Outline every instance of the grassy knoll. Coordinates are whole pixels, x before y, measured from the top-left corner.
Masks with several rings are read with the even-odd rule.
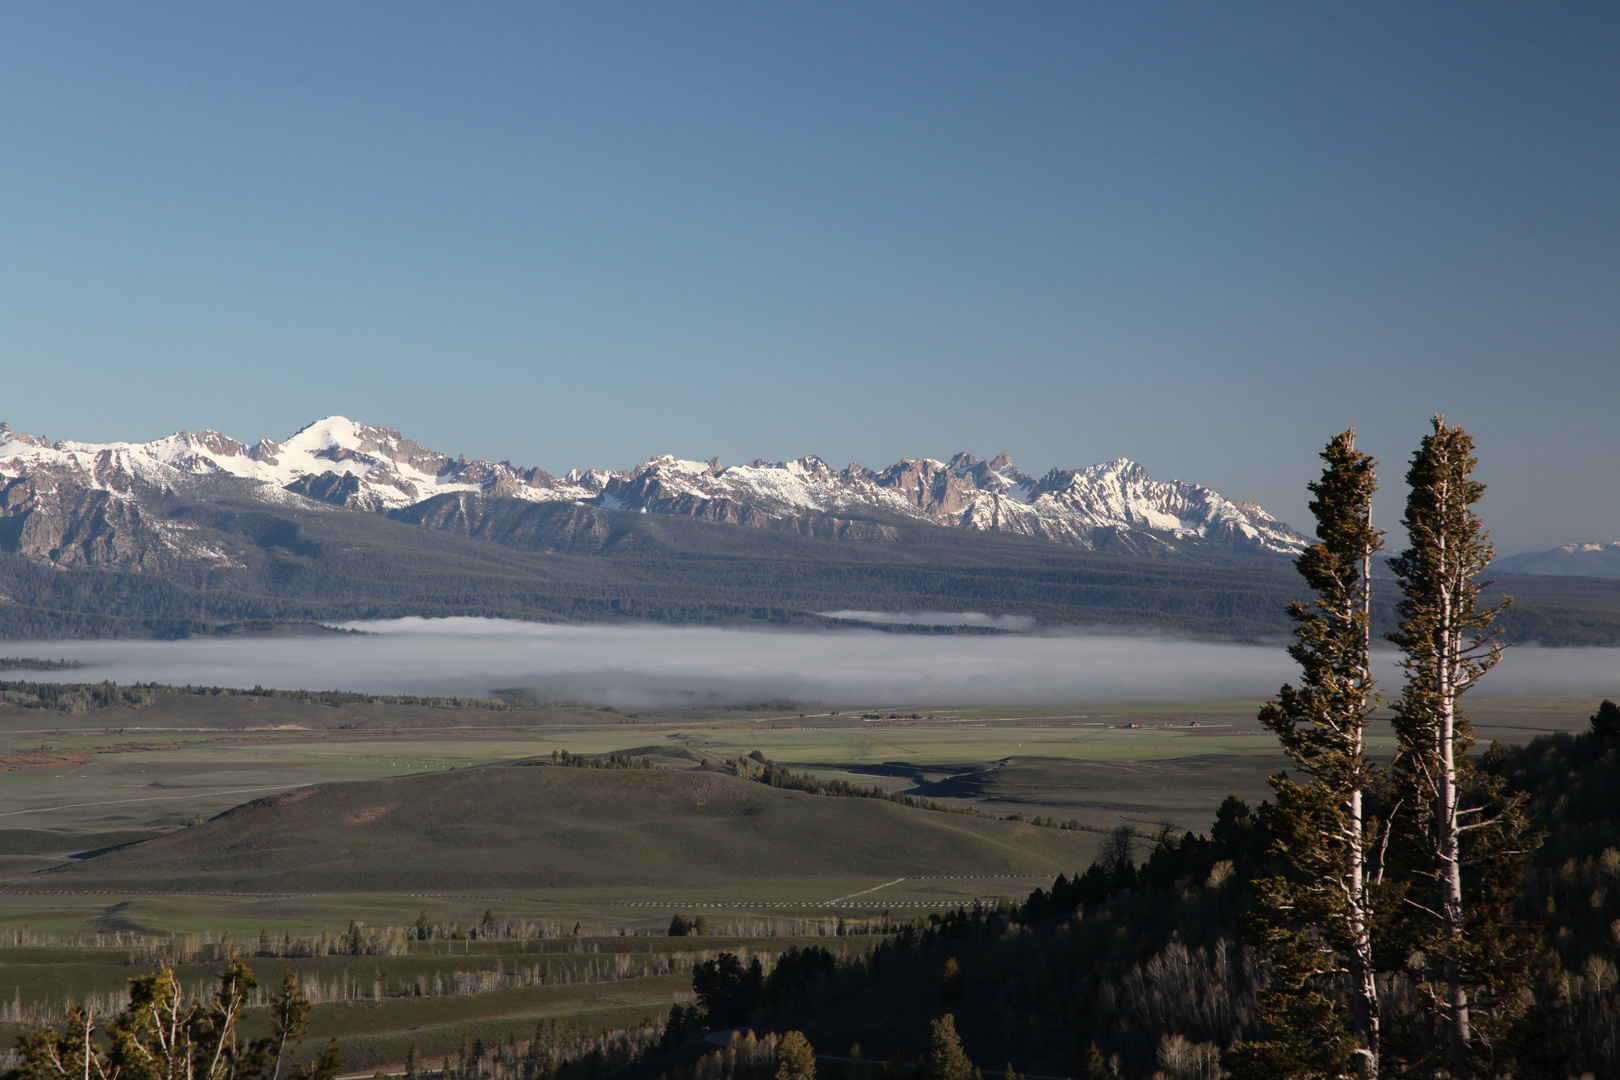
[[[316,786],[247,803],[211,821],[30,877],[29,889],[226,893],[523,893],[554,899],[606,898],[667,902],[710,900],[810,903],[827,901],[896,879],[948,875],[1053,875],[1087,864],[1097,836],[909,808],[878,800],[823,797],[778,790],[714,772],[488,766],[355,783]]]

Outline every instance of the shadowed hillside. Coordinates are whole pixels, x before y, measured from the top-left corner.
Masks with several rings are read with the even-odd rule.
[[[164,511],[187,535],[229,559],[146,571],[95,567],[60,569],[0,550],[0,638],[174,636],[265,631],[282,624],[420,616],[462,615],[559,621],[633,618],[675,623],[760,623],[827,625],[817,612],[846,609],[889,611],[969,611],[1028,617],[1041,624],[1135,626],[1244,638],[1287,630],[1286,605],[1301,594],[1288,559],[1213,554],[1174,560],[1089,551],[1031,538],[907,523],[891,542],[873,543],[675,517],[563,505],[513,507],[519,523],[498,542],[477,529],[439,531],[378,515],[226,503],[175,503]],[[1511,639],[1554,645],[1605,645],[1620,642],[1620,582],[1504,575],[1502,586],[1518,600],[1501,622]],[[1393,588],[1374,599],[1379,632],[1392,625]]]

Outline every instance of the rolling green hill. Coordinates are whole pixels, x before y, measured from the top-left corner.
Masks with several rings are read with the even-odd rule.
[[[668,897],[670,893],[741,896],[751,899],[826,899],[901,877],[1068,873],[1090,861],[1099,836],[918,809],[878,800],[828,797],[775,789],[714,771],[614,770],[505,765],[365,782],[320,785],[244,804],[202,824],[34,876],[30,888],[253,893],[538,891],[549,894]]]

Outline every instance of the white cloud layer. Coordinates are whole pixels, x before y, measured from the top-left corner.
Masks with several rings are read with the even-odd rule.
[[[994,616],[978,612],[885,612],[844,609],[817,613],[824,617],[870,623],[905,625],[977,627],[1022,632],[1034,629],[1035,620],[1029,617],[1010,615]]]
[[[1297,672],[1281,647],[1081,632],[990,636],[918,635],[859,630],[816,632],[626,624],[552,625],[469,618],[415,619],[349,624],[366,635],[180,641],[8,642],[5,653],[79,659],[86,669],[14,677],[370,691],[475,696],[497,688],[522,687],[550,700],[644,708],[789,699],[826,706],[973,705],[1202,700],[1268,696]],[[1620,696],[1620,650],[1519,648],[1480,684],[1479,695],[1575,694]],[[1399,687],[1391,665],[1381,675],[1387,693]]]

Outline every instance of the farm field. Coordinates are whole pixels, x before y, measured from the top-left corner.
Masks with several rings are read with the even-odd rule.
[[[89,859],[71,860],[11,889],[109,897],[197,893],[218,897],[278,897],[283,904],[333,895],[511,897],[572,912],[579,903],[612,911],[618,926],[654,904],[721,903],[767,910],[816,906],[861,895],[863,903],[880,907],[917,900],[894,885],[984,880],[1000,893],[1006,880],[1034,883],[1088,864],[1101,837],[1096,833],[919,809],[877,799],[827,797],[771,787],[718,771],[490,765],[366,782],[311,786],[253,802],[206,822]]]

